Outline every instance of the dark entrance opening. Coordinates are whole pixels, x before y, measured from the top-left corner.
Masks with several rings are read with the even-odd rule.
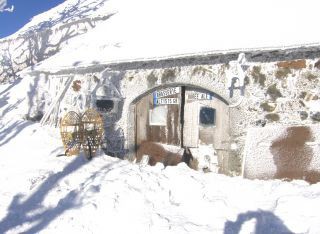
[[[185,86],[182,86],[181,89],[181,107],[180,112],[181,110],[180,117],[181,133],[181,148],[185,147],[184,146],[183,141],[183,136],[184,138],[183,134],[184,118],[184,114],[185,98]]]
[[[102,112],[110,112],[114,107],[114,101],[112,100],[96,100],[96,105],[98,110]]]

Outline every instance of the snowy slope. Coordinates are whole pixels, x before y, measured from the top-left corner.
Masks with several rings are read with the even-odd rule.
[[[103,22],[89,33],[75,38],[68,47],[39,67],[39,69],[52,70],[77,66],[85,66],[100,63],[106,63],[167,57],[188,54],[215,52],[223,52],[233,50],[243,50],[292,47],[298,47],[302,45],[319,45],[319,39],[320,33],[316,30],[317,14],[318,1],[311,1],[306,4],[302,5],[300,1],[256,1],[250,0],[238,1],[230,0],[217,2],[208,0],[200,1],[184,1],[180,0],[172,1],[168,0],[156,1],[139,0],[133,1],[120,0],[108,2],[117,10],[115,15],[109,20]]]
[[[92,19],[96,17],[109,16],[109,18],[101,21],[93,29],[86,27],[87,33],[77,33],[77,29],[72,28],[73,33],[66,43],[58,47],[58,53],[46,54],[46,58],[53,54],[53,57],[34,69],[56,71],[64,68],[136,60],[142,60],[192,54],[246,50],[256,50],[272,48],[298,47],[304,45],[319,45],[320,30],[316,30],[319,1],[315,0],[309,0],[307,5],[297,0],[286,0],[278,1],[274,0],[262,1],[248,0],[238,1],[234,0],[216,1],[204,0],[200,1],[192,0],[187,1],[181,0],[111,0],[107,1],[101,0],[68,0],[59,6],[47,12],[33,18],[31,22],[9,39],[13,39],[26,32],[49,28],[56,29],[64,25],[83,19]],[[57,35],[49,35],[56,39],[65,36],[64,31],[61,36],[57,31]],[[79,31],[84,29],[80,26]],[[16,47],[15,52],[20,50]],[[53,46],[49,42],[48,46]]]
[[[110,7],[105,6],[106,0],[67,0],[59,5],[45,12],[35,16],[28,23],[15,33],[7,37],[0,40],[0,42],[7,40],[14,39],[25,34],[40,32],[49,28],[54,29],[61,25],[69,23],[86,18],[92,18],[98,16],[105,15],[110,11]]]
[[[309,185],[303,181],[283,182],[278,180],[272,181],[246,180],[239,177],[229,177],[212,173],[205,174],[191,170],[184,164],[174,167],[163,168],[160,163],[153,167],[137,165],[101,154],[88,163],[82,155],[75,157],[55,157],[63,151],[58,129],[42,127],[38,124],[23,119],[23,113],[30,108],[29,102],[22,99],[32,95],[32,80],[23,79],[12,85],[0,85],[0,92],[0,172],[0,233],[135,233],[139,234],[150,233],[298,233],[320,233],[320,184]]]
[[[109,19],[117,11],[110,5],[106,6],[106,0],[69,0],[54,8],[44,13],[34,17],[32,20],[16,33],[6,38],[0,39],[0,84],[14,79],[18,76],[17,73],[27,67],[30,67],[56,54],[66,47],[71,39],[88,32],[102,21]]]

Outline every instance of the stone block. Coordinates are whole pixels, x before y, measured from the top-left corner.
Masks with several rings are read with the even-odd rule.
[[[320,122],[320,112],[316,112],[311,114],[311,118],[312,120]]]
[[[307,68],[306,67],[306,60],[302,59],[300,60],[284,61],[278,62],[277,65],[279,68],[299,69]]]
[[[301,120],[304,120],[308,118],[308,113],[306,111],[302,111],[299,113],[300,115]]]

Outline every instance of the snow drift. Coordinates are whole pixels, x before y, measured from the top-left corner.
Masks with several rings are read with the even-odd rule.
[[[42,127],[38,124],[24,119],[22,113],[30,107],[25,97],[32,94],[30,79],[26,79],[11,85],[0,85],[1,98],[0,105],[0,183],[2,187],[0,194],[0,233],[55,233],[59,232],[100,233],[212,233],[316,233],[320,231],[319,221],[320,183],[311,185],[304,181],[283,182],[279,180],[267,181],[255,180],[251,181],[237,177],[233,178],[213,173],[201,173],[190,169],[183,163],[175,167],[163,167],[162,163],[152,167],[138,165],[101,154],[88,163],[82,155],[75,157],[56,157],[63,149],[58,130],[50,127]]]

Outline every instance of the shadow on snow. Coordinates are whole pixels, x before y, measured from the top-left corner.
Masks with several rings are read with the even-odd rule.
[[[32,122],[20,120],[18,121],[16,121],[9,126],[8,127],[2,126],[0,126],[0,147],[6,144],[12,140],[14,138],[24,129],[29,126],[33,124]]]
[[[8,214],[0,222],[0,233],[4,233],[25,224],[29,228],[21,233],[27,234],[38,233],[50,224],[53,220],[61,215],[68,210],[79,207],[83,205],[82,201],[85,197],[84,187],[92,181],[102,174],[105,175],[117,164],[122,162],[110,163],[94,173],[82,183],[79,186],[79,188],[72,190],[66,194],[63,198],[61,198],[55,207],[46,207],[42,204],[46,197],[50,196],[49,192],[55,188],[62,179],[75,172],[88,162],[83,158],[85,157],[78,156],[61,171],[49,176],[38,188],[37,190],[26,199],[22,199],[25,197],[20,193],[14,196],[8,208]],[[101,188],[96,188],[94,192],[99,192]]]
[[[254,219],[256,220],[254,233],[261,234],[293,234],[293,232],[288,229],[284,224],[282,220],[271,212],[269,211],[257,210],[259,211],[247,211],[249,212],[239,214],[236,221],[235,222],[229,221],[228,220],[225,224],[224,230],[224,234],[239,234],[243,225],[248,221]]]
[[[78,0],[76,4],[59,12],[59,16],[55,19],[46,20],[30,28],[26,32],[22,32],[13,42],[10,40],[6,40],[2,43],[2,47],[0,51],[0,83],[9,81],[17,78],[17,73],[27,67],[33,68],[34,65],[54,55],[60,51],[62,46],[67,43],[70,39],[82,34],[84,34],[96,26],[97,22],[107,20],[116,13],[111,13],[105,16],[91,17],[92,12],[97,10],[107,1]],[[62,23],[62,25],[55,29],[51,28]]]

